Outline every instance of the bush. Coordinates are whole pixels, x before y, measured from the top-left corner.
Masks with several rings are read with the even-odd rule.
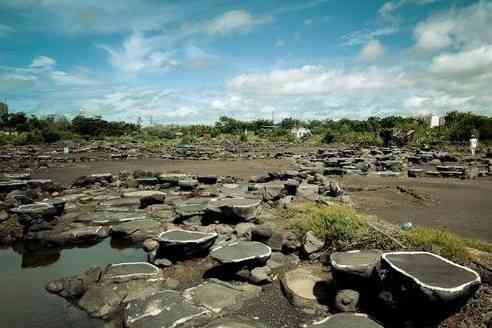
[[[294,229],[303,236],[308,231],[313,231],[317,237],[322,239],[326,242],[327,246],[334,249],[341,250],[348,248],[367,238],[363,237],[369,234],[368,226],[364,224],[363,217],[354,210],[340,205],[332,205],[328,207],[319,207],[312,205],[307,205],[304,209],[304,215],[303,220],[294,223]]]
[[[326,132],[321,140],[321,142],[325,144],[329,144],[335,142],[336,137],[335,136],[331,131],[327,131],[329,132]]]

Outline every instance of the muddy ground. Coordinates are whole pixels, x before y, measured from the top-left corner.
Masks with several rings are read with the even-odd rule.
[[[477,180],[468,180],[433,178],[402,178],[369,176],[365,177],[349,176],[338,179],[350,193],[356,207],[361,210],[396,224],[411,222],[415,225],[422,225],[434,227],[444,227],[464,237],[492,242],[492,178],[481,178]],[[204,161],[188,160],[170,160],[146,159],[144,160],[107,161],[79,164],[75,167],[46,169],[34,173],[33,177],[50,178],[59,183],[68,184],[79,176],[95,173],[110,172],[116,174],[123,170],[142,170],[156,172],[179,172],[195,174],[227,176],[236,176],[247,180],[250,176],[264,174],[273,170],[291,169],[292,163],[287,160],[249,160],[227,161],[208,160]]]

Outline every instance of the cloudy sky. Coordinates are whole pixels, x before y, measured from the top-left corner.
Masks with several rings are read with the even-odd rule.
[[[0,0],[0,100],[6,100],[12,110],[40,114],[63,114],[72,116],[83,110],[89,113],[102,115],[104,119],[134,121],[141,116],[145,123],[211,123],[224,114],[241,119],[271,118],[273,112],[277,120],[287,116],[308,119],[364,118],[373,115],[436,113],[457,110],[492,114],[492,1],[444,0],[295,0],[229,0],[127,0],[115,1],[93,0]]]

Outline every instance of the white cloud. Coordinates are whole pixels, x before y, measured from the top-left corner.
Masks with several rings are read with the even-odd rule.
[[[198,69],[201,68],[206,68],[214,64],[218,61],[219,57],[216,55],[209,53],[202,49],[196,46],[192,45],[188,45],[185,49],[184,59],[187,66]]]
[[[179,63],[174,57],[174,53],[171,51],[161,51],[150,38],[145,38],[140,32],[134,32],[124,42],[120,49],[115,49],[111,47],[103,45],[99,46],[108,52],[110,56],[110,63],[115,67],[127,73],[136,73],[144,71],[150,72],[163,71],[168,71],[177,67]]]
[[[392,35],[399,32],[399,28],[396,26],[389,26],[387,27],[379,28],[374,30],[364,29],[359,30],[343,35],[341,39],[343,40],[342,45],[347,46],[353,46],[358,45],[365,44],[376,38],[381,37]]]
[[[362,48],[358,56],[358,59],[362,61],[369,62],[370,62],[374,61],[379,58],[384,54],[385,50],[382,44],[377,40],[371,40]]]
[[[415,43],[414,50],[420,52],[433,52],[448,48],[465,48],[467,49],[479,47],[485,43],[492,44],[492,30],[490,27],[492,24],[492,2],[481,1],[473,5],[459,9],[452,9],[446,12],[432,16],[426,20],[417,24],[414,30]]]
[[[294,95],[307,94],[305,95],[328,94],[338,92],[347,92],[391,88],[397,87],[408,83],[406,82],[405,75],[400,72],[380,69],[376,67],[371,67],[366,70],[356,71],[346,71],[330,69],[323,66],[311,66],[307,65],[300,68],[296,68],[284,70],[276,70],[268,73],[256,74],[246,74],[240,75],[232,79],[228,85],[232,90],[249,93],[269,95]]]
[[[431,72],[450,77],[463,77],[478,76],[484,74],[490,74],[492,67],[492,45],[484,45],[484,46],[471,50],[455,53],[449,53],[440,55],[434,58],[430,67]]]
[[[33,59],[31,64],[30,67],[34,68],[47,69],[51,68],[56,62],[56,60],[46,56],[38,56]]]
[[[233,10],[224,13],[221,15],[211,20],[188,26],[185,26],[185,31],[198,33],[199,32],[206,33],[212,35],[219,35],[223,36],[232,33],[248,32],[254,27],[258,25],[270,22],[273,18],[269,16],[265,17],[255,17],[245,10]]]

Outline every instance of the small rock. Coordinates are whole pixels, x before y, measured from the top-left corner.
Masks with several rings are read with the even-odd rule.
[[[359,301],[360,295],[357,291],[348,289],[344,290],[342,290],[337,293],[335,301],[335,305],[337,309],[341,312],[357,312]]]
[[[271,280],[269,276],[270,270],[271,269],[266,266],[267,267],[257,267],[252,270],[251,269],[251,274],[249,278],[250,282],[254,283],[255,284],[261,284],[272,281]]]
[[[305,234],[303,242],[303,249],[306,254],[311,254],[320,251],[324,246],[325,244],[326,243],[315,236],[314,232],[310,231],[309,231]]]
[[[156,259],[154,262],[155,265],[162,268],[163,267],[168,267],[173,265],[173,263],[169,260],[165,258],[158,258],[160,259]]]

